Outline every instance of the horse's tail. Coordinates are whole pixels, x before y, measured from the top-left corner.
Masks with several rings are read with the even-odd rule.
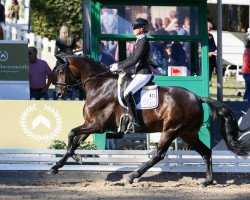
[[[232,110],[230,110],[227,106],[220,102],[216,100],[211,99],[202,97],[197,97],[199,98],[201,102],[207,103],[209,106],[211,111],[209,121],[210,119],[210,123],[214,123],[212,122],[217,118],[219,118],[221,122],[220,132],[229,150],[240,156],[246,156],[248,155],[247,146],[243,144],[243,143],[239,138],[239,134],[240,130],[238,126],[237,119],[234,114]]]

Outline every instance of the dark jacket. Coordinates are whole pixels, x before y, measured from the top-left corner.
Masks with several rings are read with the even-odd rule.
[[[144,35],[140,35],[137,40],[136,42],[134,51],[132,55],[125,60],[119,63],[118,64],[118,68],[121,69],[127,69],[133,66],[135,66],[135,74],[152,74],[151,70],[148,63],[150,54],[150,45],[148,40],[146,36]]]
[[[213,35],[209,33],[208,36],[208,42],[209,52],[213,52],[218,49],[217,48],[217,47],[214,40]],[[209,56],[209,66],[210,70],[217,67],[216,58],[215,54],[214,56],[213,54],[210,58]]]

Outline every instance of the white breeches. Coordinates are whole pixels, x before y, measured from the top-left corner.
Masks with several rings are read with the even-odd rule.
[[[124,97],[125,97],[130,93],[128,92],[132,92],[132,94],[133,94],[143,87],[151,78],[152,76],[152,74],[136,74],[132,81],[129,85],[125,90],[124,93]]]

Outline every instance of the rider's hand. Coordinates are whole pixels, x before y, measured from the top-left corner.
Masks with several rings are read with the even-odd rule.
[[[116,73],[118,70],[118,63],[113,63],[115,64],[110,65],[110,70],[112,73]]]

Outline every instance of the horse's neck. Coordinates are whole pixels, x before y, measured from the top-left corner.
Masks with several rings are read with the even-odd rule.
[[[81,74],[83,75],[85,79],[92,78],[90,77],[96,76],[103,73],[108,71],[105,67],[105,66],[100,63],[89,58],[86,58],[85,61],[85,65],[87,65],[83,67],[81,66],[77,67],[83,72]]]
[[[106,91],[110,89],[111,88],[117,88],[118,80],[113,77],[102,75],[104,76],[96,76],[95,78],[91,78],[89,81],[88,85],[90,89],[99,89],[106,90]]]

